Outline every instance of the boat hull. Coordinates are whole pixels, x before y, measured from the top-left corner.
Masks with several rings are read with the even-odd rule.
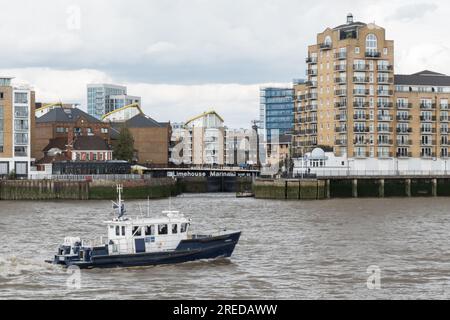
[[[82,269],[91,268],[104,268],[148,266],[168,264],[173,264],[189,262],[198,260],[213,259],[223,257],[227,258],[231,256],[240,237],[241,233],[238,232],[230,234],[212,237],[200,237],[181,241],[179,245],[175,250],[162,252],[141,253],[133,254],[109,255],[104,255],[92,256],[90,261],[83,261],[74,259],[70,259],[66,261],[59,261],[55,258],[53,262],[67,266],[77,266]]]

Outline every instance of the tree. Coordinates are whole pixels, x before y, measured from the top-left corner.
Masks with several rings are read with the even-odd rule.
[[[124,160],[132,163],[134,156],[134,139],[130,131],[124,124],[122,128],[121,128],[118,140],[113,150],[114,158],[117,160]]]

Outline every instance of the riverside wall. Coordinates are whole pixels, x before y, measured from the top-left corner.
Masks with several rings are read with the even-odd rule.
[[[256,198],[263,199],[304,200],[339,198],[377,198],[400,197],[450,197],[450,178],[414,177],[373,178],[365,177],[363,178],[342,178],[311,180],[285,180],[257,179],[253,185],[253,189]]]

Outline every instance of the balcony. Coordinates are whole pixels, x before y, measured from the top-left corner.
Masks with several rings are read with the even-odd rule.
[[[339,60],[346,59],[347,57],[347,53],[345,52],[337,52],[339,53],[335,53],[334,58]]]
[[[377,82],[380,84],[392,84],[394,83],[394,79],[391,77],[386,77],[380,78],[381,77],[377,78]]]
[[[365,57],[368,58],[380,58],[381,56],[381,52],[373,51],[367,51],[369,52],[365,52]]]
[[[318,86],[318,82],[316,81],[306,81],[305,83],[306,87],[315,88]]]
[[[397,121],[408,121],[412,120],[412,116],[410,115],[397,115],[396,118]]]
[[[436,108],[436,104],[434,103],[420,103],[420,108],[423,109],[434,109]]]
[[[368,95],[370,94],[370,90],[366,89],[362,90],[364,89],[354,89],[353,91],[353,95],[358,96],[363,96]]]
[[[347,90],[343,89],[339,90],[335,90],[335,95],[338,96],[346,96],[347,94]]]
[[[343,102],[336,102],[335,105],[336,108],[346,108],[347,106],[347,104]]]
[[[412,108],[412,103],[396,103],[396,107],[399,109],[408,109]]]
[[[440,118],[440,122],[448,122],[449,120],[448,115],[447,117],[445,116],[441,116]]]
[[[377,90],[377,95],[380,96],[392,96],[393,94],[393,90]]]
[[[335,78],[335,83],[340,84],[346,83],[346,78]]]
[[[318,70],[316,69],[309,69],[306,71],[306,75],[313,76],[317,76],[318,74]]]
[[[357,146],[366,145],[370,143],[370,142],[366,140],[362,139],[354,139],[353,142],[354,145],[359,145]]]
[[[384,153],[380,153],[379,151],[378,156],[378,158],[391,158],[393,157],[393,153],[392,152]]]
[[[440,104],[440,108],[443,110],[448,110],[449,109],[449,105],[447,104]]]
[[[368,102],[361,103],[357,102],[354,102],[353,105],[354,108],[368,108],[370,105],[370,103]]]
[[[318,96],[318,94],[316,93],[310,93],[306,95],[306,99],[309,100],[317,100]]]
[[[354,120],[358,120],[363,121],[369,120],[369,115],[359,114],[354,114],[353,117]]]
[[[392,121],[393,119],[394,118],[390,115],[378,115],[377,118],[377,120],[382,122],[387,121]]]
[[[347,132],[347,128],[343,127],[337,127],[336,129],[335,127],[335,132],[338,133],[345,133]]]
[[[332,44],[330,43],[323,43],[319,44],[320,51],[321,50],[328,50],[332,49]]]
[[[421,155],[422,158],[434,158],[436,157],[436,153],[432,153],[422,152]]]
[[[393,65],[378,65],[377,68],[378,71],[381,72],[389,72],[393,70]]]
[[[378,134],[379,133],[391,133],[393,132],[393,128],[391,127],[386,127],[382,126],[384,127],[377,127]]]
[[[353,129],[354,133],[366,133],[370,132],[370,129],[367,127],[354,127]]]
[[[408,134],[413,132],[412,128],[397,127],[399,128],[396,129],[397,133],[404,134]]]
[[[318,106],[313,104],[309,105],[306,105],[305,107],[305,111],[316,111],[318,110]]]
[[[345,65],[336,65],[334,69],[336,71],[342,72],[346,72],[346,70],[347,66]]]
[[[354,64],[353,67],[354,71],[365,71],[370,69],[369,65],[365,64]]]
[[[335,120],[340,121],[347,121],[347,116],[345,115],[336,115],[335,118]]]
[[[345,140],[336,140],[335,143],[335,145],[341,146],[345,146],[347,145],[347,141]]]
[[[387,102],[389,103],[377,103],[377,108],[383,109],[384,108],[391,108],[393,107],[393,103]]]
[[[382,141],[378,141],[378,145],[383,146],[388,146],[393,145],[393,140],[380,140]]]
[[[430,116],[432,117],[426,116],[420,116],[420,120],[423,122],[435,122],[436,120],[436,116]]]
[[[421,128],[421,134],[431,134],[429,135],[434,134],[437,132],[436,129],[437,128],[432,128],[431,130],[427,128],[428,129],[424,128]]]
[[[367,77],[354,77],[353,80],[354,83],[369,83],[370,81],[371,80]]]
[[[317,57],[308,57],[305,59],[307,64],[317,64],[318,61]]]

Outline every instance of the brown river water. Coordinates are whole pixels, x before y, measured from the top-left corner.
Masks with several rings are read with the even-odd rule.
[[[98,238],[106,233],[106,228],[101,222],[111,217],[111,204],[107,201],[63,202],[0,202],[0,299],[285,299],[422,299],[450,297],[450,198],[378,199],[348,199],[300,202],[273,201],[249,199],[237,199],[231,194],[204,194],[200,195],[185,195],[169,200],[150,201],[151,215],[157,215],[165,209],[179,210],[193,219],[193,231],[211,230],[223,227],[242,230],[242,237],[231,259],[192,262],[186,264],[127,269],[81,270],[79,289],[66,285],[69,275],[65,269],[44,263],[44,259],[50,259],[65,236],[80,236],[85,239]],[[368,266],[376,266],[380,272],[378,289],[370,290],[367,285]],[[127,202],[128,214],[133,216],[147,210],[146,202]]]

